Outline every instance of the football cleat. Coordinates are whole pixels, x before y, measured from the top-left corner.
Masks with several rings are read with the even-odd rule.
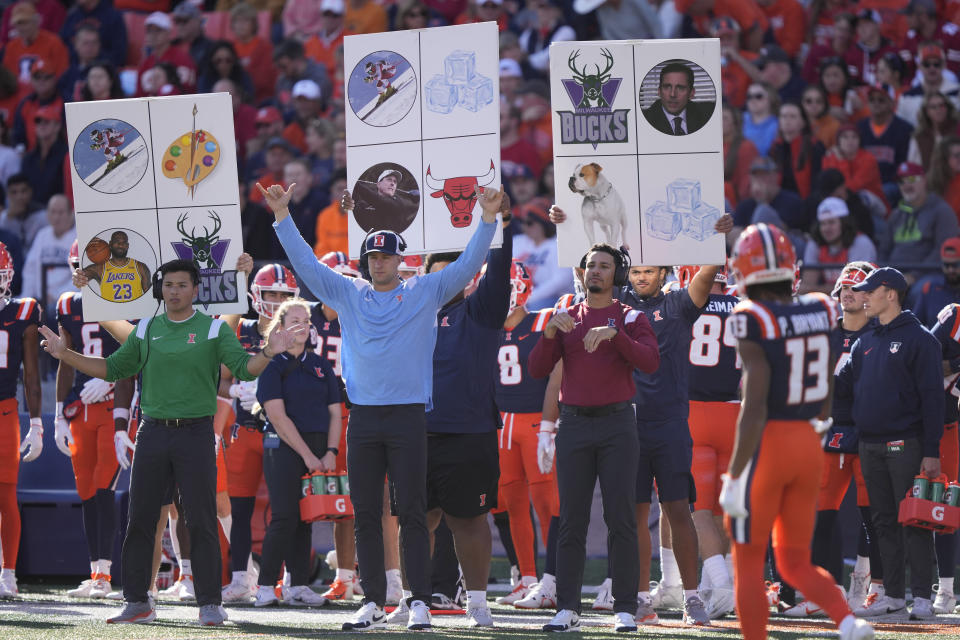
[[[556,584],[554,579],[549,579],[545,578],[531,587],[527,595],[523,598],[513,603],[515,608],[524,609],[552,609],[556,607]]]
[[[846,595],[848,605],[853,609],[863,606],[868,594],[868,590],[871,579],[871,574],[863,574],[851,573],[850,578],[850,586]]]
[[[468,608],[466,615],[468,620],[467,625],[469,627],[493,627],[494,623],[492,617],[491,612],[488,606],[474,606]]]
[[[327,598],[315,592],[307,585],[287,587],[283,603],[294,606],[325,606],[328,602]]]
[[[717,619],[734,612],[735,604],[735,598],[733,588],[716,587],[711,588],[709,598],[705,599],[708,614],[711,619]]]
[[[530,592],[532,585],[528,585],[521,580],[513,589],[512,591],[505,595],[495,599],[496,604],[509,605],[514,604],[518,601],[526,597]]]
[[[353,596],[352,585],[352,580],[344,581],[337,577],[330,586],[327,591],[323,593],[323,597],[332,601],[341,601],[352,600]]]
[[[248,602],[251,597],[255,595],[256,590],[248,584],[246,577],[242,579],[236,579],[222,589],[222,598],[223,602],[232,603]]]
[[[957,599],[955,595],[952,591],[940,589],[940,585],[936,584],[932,586],[936,592],[936,596],[933,605],[933,611],[937,614],[952,614],[957,605]]]
[[[99,574],[91,574],[91,577],[81,582],[79,586],[73,589],[67,590],[67,596],[75,598],[85,598],[90,597],[90,593]]]
[[[88,597],[95,599],[105,599],[112,591],[112,587],[110,583],[111,576],[104,574],[98,574],[93,584]]]
[[[450,597],[442,593],[433,593],[431,599],[430,608],[437,610],[455,610],[460,608]]]
[[[669,609],[682,609],[684,605],[682,585],[664,585],[662,581],[658,582],[650,581],[650,588],[651,602],[654,608],[658,610]]]
[[[401,599],[399,603],[396,607],[393,612],[386,616],[385,623],[393,625],[406,625],[409,619],[410,611],[406,599]]]
[[[705,605],[702,600],[698,595],[692,595],[685,600],[683,608],[683,620],[684,624],[692,626],[706,626],[710,625],[710,618],[706,611]]]
[[[596,598],[591,606],[592,610],[599,611],[612,611],[614,605],[611,589],[612,589],[612,578],[606,578],[599,587]],[[577,624],[579,628],[579,617]]]
[[[931,600],[928,598],[915,597],[913,601],[909,618],[911,620],[925,620],[934,618],[936,614],[933,609]]]
[[[821,617],[826,615],[822,608],[810,600],[805,600],[783,612],[784,616],[796,618],[817,617]]]
[[[901,598],[892,598],[885,595],[871,594],[864,603],[864,606],[854,611],[854,614],[861,617],[870,617],[902,612],[906,607],[905,599]]]
[[[178,599],[185,602],[191,602],[196,600],[193,578],[193,575],[181,576],[181,587]]]
[[[873,640],[875,636],[874,629],[867,621],[849,615],[839,624],[839,640]]]
[[[7,599],[17,598],[19,595],[19,591],[16,578],[12,572],[8,574],[5,574],[0,577],[0,598]]]
[[[268,586],[259,586],[256,593],[254,603],[254,607],[264,607],[278,604],[281,601],[276,596],[275,590]]]

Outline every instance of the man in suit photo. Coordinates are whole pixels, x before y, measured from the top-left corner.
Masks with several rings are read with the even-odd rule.
[[[696,132],[705,125],[712,115],[715,107],[715,101],[693,102],[695,96],[694,73],[691,67],[678,60],[665,65],[660,73],[658,90],[659,98],[649,107],[642,111],[649,124],[662,133],[669,135],[685,135]]]

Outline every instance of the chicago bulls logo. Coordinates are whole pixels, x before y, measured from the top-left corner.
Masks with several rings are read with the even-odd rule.
[[[472,213],[477,201],[476,186],[484,187],[492,183],[495,176],[494,162],[491,158],[489,171],[481,176],[466,176],[437,179],[431,174],[431,169],[429,164],[426,173],[426,184],[432,191],[431,196],[435,198],[442,198],[451,216],[451,223],[454,228],[468,227],[472,221]]]

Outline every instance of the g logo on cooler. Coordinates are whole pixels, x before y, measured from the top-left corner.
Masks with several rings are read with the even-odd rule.
[[[346,510],[345,503],[345,498],[338,498],[335,502],[335,509],[339,512],[344,514]],[[941,518],[942,520],[942,513]]]
[[[944,519],[945,511],[943,506],[937,506],[932,509],[932,518],[938,521],[943,521]]]

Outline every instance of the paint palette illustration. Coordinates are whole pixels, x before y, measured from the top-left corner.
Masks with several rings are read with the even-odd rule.
[[[210,131],[196,128],[196,119],[197,109],[195,105],[193,110],[194,124],[191,130],[181,135],[168,146],[163,156],[161,165],[164,176],[173,179],[182,179],[191,197],[194,196],[196,186],[212,172],[219,162],[221,150],[220,145],[216,138]]]

